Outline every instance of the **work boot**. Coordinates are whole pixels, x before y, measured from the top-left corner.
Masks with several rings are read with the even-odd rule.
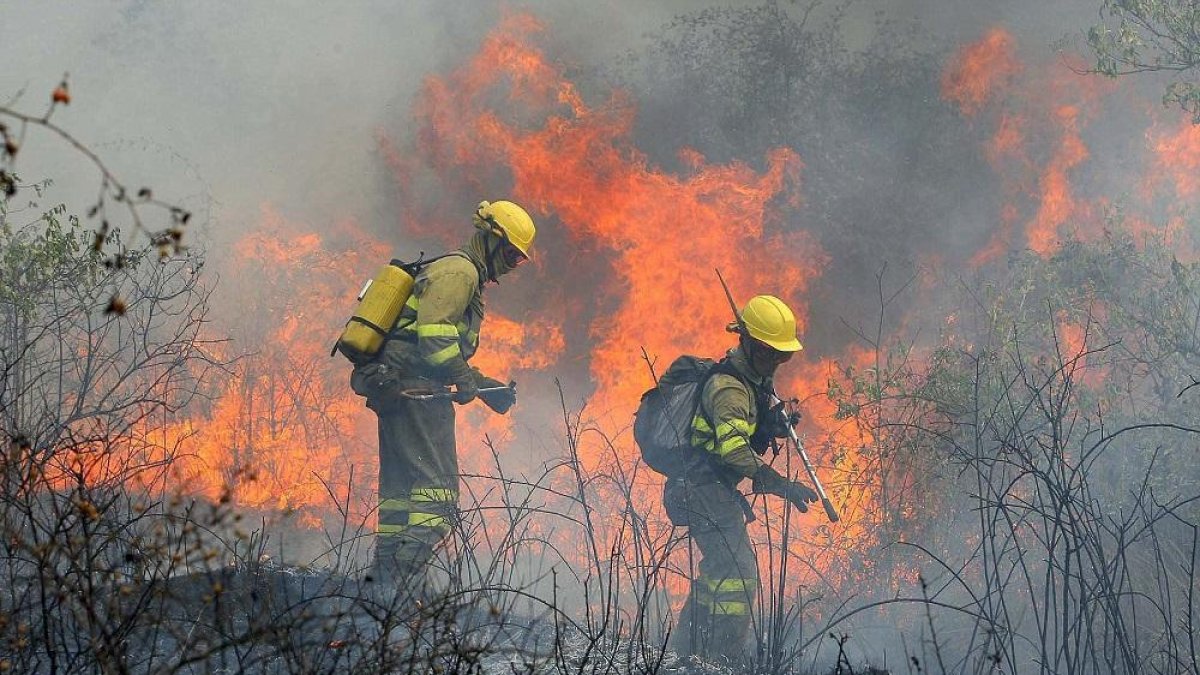
[[[702,656],[707,639],[708,630],[706,613],[699,611],[693,598],[689,595],[681,612],[679,620],[670,637],[669,647],[681,657],[696,655]]]
[[[388,550],[377,549],[369,574],[374,584],[383,589],[387,589],[416,600],[420,597],[418,591],[422,590],[426,584],[426,568],[432,550],[427,555],[424,549],[429,547],[416,546],[411,543],[398,549]]]
[[[743,663],[748,658],[747,640],[749,632],[750,622],[750,616],[715,616],[710,619],[711,629],[706,647],[706,656],[715,659],[723,659],[730,664],[736,664]]]

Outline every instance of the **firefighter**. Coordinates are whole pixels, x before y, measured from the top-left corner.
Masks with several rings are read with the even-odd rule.
[[[515,390],[467,365],[478,346],[484,314],[482,294],[485,283],[495,282],[529,258],[536,231],[532,218],[519,206],[509,201],[482,202],[472,217],[477,230],[464,246],[425,265],[416,276],[412,292],[379,353],[368,362],[357,365],[351,377],[351,385],[378,417],[379,447],[378,522],[373,576],[386,583],[419,588],[425,567],[433,555],[435,546],[449,533],[456,516],[459,493],[453,404],[465,405],[478,397],[496,413],[505,414],[516,401]],[[414,392],[445,390],[451,385],[451,395],[422,401],[407,397]]]
[[[685,527],[702,556],[672,640],[676,652],[735,661],[742,656],[751,622],[753,603],[758,587],[758,567],[745,524],[752,518],[749,504],[738,488],[744,478],[752,478],[752,492],[782,496],[803,511],[819,498],[813,490],[799,483],[791,482],[765,463],[761,457],[773,439],[786,437],[790,420],[780,405],[770,406],[775,370],[803,347],[797,339],[794,314],[779,298],[761,294],[748,301],[730,330],[740,334],[739,342],[713,370],[701,389],[700,404],[691,424],[691,443],[693,450],[683,473],[669,477],[664,488],[664,506],[673,524]]]

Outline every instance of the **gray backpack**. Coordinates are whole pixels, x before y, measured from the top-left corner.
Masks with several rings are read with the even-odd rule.
[[[653,470],[668,477],[683,474],[693,453],[691,445],[692,421],[698,409],[704,384],[718,363],[710,359],[684,355],[677,358],[659,379],[658,384],[642,395],[635,417],[633,434],[644,461]]]

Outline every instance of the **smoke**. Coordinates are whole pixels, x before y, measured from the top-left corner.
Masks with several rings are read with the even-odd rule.
[[[533,173],[548,187],[530,192],[541,209],[544,249],[561,253],[489,293],[489,310],[558,330],[535,331],[555,337],[555,369],[523,380],[520,422],[497,428],[470,416],[471,428],[517,435],[505,462],[534,467],[555,451],[558,375],[571,406],[607,382],[623,396],[602,403],[626,412],[639,385],[623,371],[592,372],[588,351],[597,341],[646,323],[676,321],[633,306],[611,328],[596,321],[621,305],[607,278],[613,259],[629,267],[667,262],[637,259],[606,239],[629,215],[610,191],[569,194],[528,160],[515,180],[495,155],[472,157],[479,170],[451,162],[456,175],[429,169],[421,132],[436,126],[414,106],[428,98],[430,77],[443,80],[475,55],[488,34],[518,10],[530,10],[545,26],[537,42],[594,116],[630,115],[630,134],[603,136],[634,147],[636,177],[669,185],[661,194],[686,195],[690,179],[734,178],[759,187],[749,205],[731,209],[716,192],[684,204],[689,215],[733,214],[792,236],[797,248],[753,250],[741,240],[730,266],[752,268],[739,278],[747,293],[802,257],[812,265],[786,285],[808,308],[802,382],[820,384],[834,362],[856,360],[854,328],[874,320],[879,301],[876,276],[886,261],[892,288],[914,274],[926,275],[893,311],[907,331],[940,321],[933,273],[966,273],[1028,247],[1048,254],[1072,221],[1103,210],[1102,196],[1143,190],[1128,177],[1146,126],[1132,128],[1131,113],[1153,120],[1157,112],[1136,83],[1114,87],[1074,75],[1048,44],[1095,21],[1095,2],[890,3],[882,16],[866,3],[808,9],[802,3],[544,2],[509,6],[469,2],[305,3],[286,10],[242,3],[29,3],[3,9],[5,66],[0,75],[0,101],[25,88],[20,105],[37,106],[63,72],[70,72],[74,102],[54,118],[100,151],[119,173],[208,216],[191,235],[218,263],[248,236],[303,237],[303,246],[279,246],[298,268],[287,275],[255,273],[280,259],[250,255],[218,282],[226,326],[254,325],[254,332],[235,334],[235,351],[254,351],[272,337],[274,315],[257,310],[277,296],[251,294],[265,277],[285,288],[321,288],[326,305],[288,306],[277,314],[322,318],[289,323],[288,338],[318,344],[340,316],[337,301],[371,270],[353,270],[345,254],[360,238],[402,251],[454,244],[467,233],[465,213],[479,198],[494,198]],[[1009,36],[1016,65],[966,104],[945,92],[948,64],[995,29]],[[26,178],[53,177],[56,195],[82,212],[94,194],[95,179],[45,136],[33,138],[19,166]],[[709,335],[686,334],[708,348],[721,341],[722,298],[712,289],[712,305],[679,312],[712,327]],[[503,357],[522,357],[521,324],[496,317],[488,329],[504,329]],[[678,282],[708,285],[717,246],[694,248],[696,275]],[[492,140],[511,157],[542,138],[501,129]],[[1161,147],[1188,145],[1166,116],[1152,127]],[[491,96],[487,104],[520,121],[528,102]],[[640,215],[654,206],[644,190],[624,192]],[[1162,182],[1195,193],[1186,175]],[[337,464],[339,447],[329,446],[322,466]],[[591,163],[565,166],[585,174]]]
[[[395,219],[380,184],[374,132],[403,125],[422,79],[461,60],[510,7],[497,3],[419,1],[399,3],[290,3],[287,7],[225,2],[194,5],[135,1],[10,3],[3,8],[4,69],[0,76],[0,101],[25,90],[21,103],[40,113],[43,96],[68,71],[75,100],[55,118],[97,148],[133,182],[154,183],[161,193],[213,200],[213,235],[243,231],[263,201],[319,223],[348,215],[387,224]],[[641,31],[690,6],[687,2],[655,3],[647,10],[638,2],[588,3],[582,7],[546,1],[526,4],[556,25],[556,39],[572,46],[580,63],[601,62],[638,39]],[[66,169],[71,154],[60,152],[51,139],[35,139],[20,167],[28,177],[50,176],[62,185],[61,197],[84,204],[91,194],[90,174],[76,178]]]

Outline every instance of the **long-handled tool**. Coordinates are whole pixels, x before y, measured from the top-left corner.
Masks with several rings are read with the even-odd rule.
[[[824,489],[807,454],[803,444],[791,424],[786,424],[789,436],[801,458],[810,479],[814,485],[822,503],[827,516],[831,522],[838,522],[840,517]],[[740,333],[748,334],[746,327],[732,294],[719,269],[716,269],[716,273],[732,311]],[[782,402],[776,393],[771,392],[771,406],[778,405]]]
[[[446,388],[440,390],[418,389],[409,389],[400,392],[400,395],[408,399],[425,401],[430,400],[444,399],[453,397],[456,393]],[[480,388],[477,393],[484,394],[505,391],[515,391],[516,387],[516,382],[510,382],[507,386]]]
[[[800,457],[810,480],[813,484],[821,501],[827,516],[832,523],[840,521],[840,516],[832,503],[819,479],[802,442],[791,424],[786,424],[789,437]],[[782,404],[782,400],[772,391],[771,396],[771,406]]]

